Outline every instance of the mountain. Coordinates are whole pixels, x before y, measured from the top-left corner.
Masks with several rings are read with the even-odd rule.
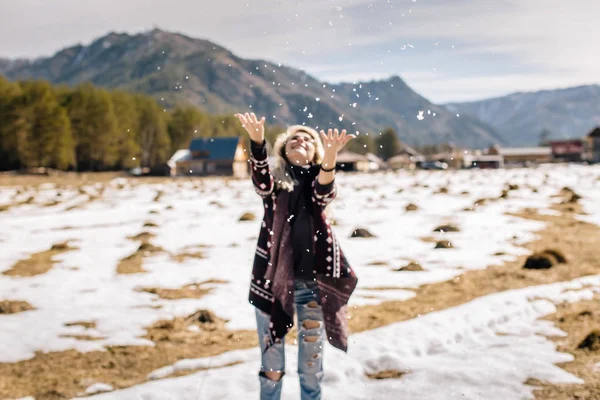
[[[589,85],[556,90],[546,90],[528,93],[516,93],[506,96],[476,102],[446,104],[446,107],[452,111],[472,116],[492,126],[512,145],[533,145],[539,143],[541,131],[547,130],[549,139],[555,139],[581,137],[600,124],[600,85]]]
[[[397,76],[386,80],[350,84],[346,83],[332,85],[320,81],[300,70],[261,60],[247,60],[238,57],[226,49],[208,41],[156,29],[135,35],[111,33],[94,41],[88,46],[77,45],[60,51],[51,57],[34,60],[0,61],[0,73],[11,79],[43,79],[59,84],[73,85],[89,81],[98,86],[142,92],[152,95],[167,107],[179,103],[190,103],[213,113],[227,113],[250,110],[267,117],[268,123],[291,124],[301,123],[322,128],[339,127],[355,131],[376,133],[390,126],[398,132],[400,139],[411,145],[422,145],[452,142],[459,146],[482,147],[496,143],[504,145],[504,140],[487,125],[474,118],[451,113],[443,107],[431,103],[416,93]]]

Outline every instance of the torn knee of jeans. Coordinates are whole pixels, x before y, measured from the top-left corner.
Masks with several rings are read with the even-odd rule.
[[[307,308],[316,309],[320,308],[320,306],[318,302],[313,300],[306,304],[306,306]]]
[[[309,342],[313,343],[318,341],[319,337],[320,336],[314,336],[310,335],[312,336],[305,336],[304,338],[305,342]]]
[[[269,380],[276,382],[280,381],[285,373],[284,371],[260,371],[259,375]]]
[[[321,321],[311,320],[304,320],[302,324],[305,329],[315,329],[321,327]]]

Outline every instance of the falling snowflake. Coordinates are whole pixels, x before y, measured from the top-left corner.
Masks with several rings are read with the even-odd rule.
[[[419,113],[417,117],[418,120],[423,120],[424,118],[423,113],[425,112],[423,111],[419,111]]]
[[[343,121],[343,113],[340,117],[339,115],[339,118],[338,118],[340,122]]]
[[[318,97],[314,99],[318,102],[320,101],[320,98]]]

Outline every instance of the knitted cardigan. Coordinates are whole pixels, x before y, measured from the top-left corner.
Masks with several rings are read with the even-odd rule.
[[[266,146],[257,144],[251,141],[251,153],[250,157],[252,181],[256,192],[262,197],[264,208],[264,215],[260,229],[250,284],[249,299],[251,304],[270,315],[270,339],[267,349],[273,344],[281,341],[293,325],[294,307],[294,266],[288,206],[290,195],[288,191],[275,189],[275,183],[268,164]],[[311,186],[312,194],[309,206],[313,217],[313,229],[315,264],[315,279],[318,285],[320,302],[323,313],[325,330],[330,343],[343,351],[347,351],[347,303],[357,284],[357,278],[338,243],[323,209],[336,197],[336,187],[335,182],[322,186],[316,178],[320,165],[314,165],[311,173],[315,178]]]

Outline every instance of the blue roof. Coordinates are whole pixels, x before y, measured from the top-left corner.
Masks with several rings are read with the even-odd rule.
[[[205,159],[214,160],[233,160],[237,146],[239,141],[239,137],[219,137],[217,138],[196,138],[191,141],[189,148],[190,152],[204,152],[209,155]]]

